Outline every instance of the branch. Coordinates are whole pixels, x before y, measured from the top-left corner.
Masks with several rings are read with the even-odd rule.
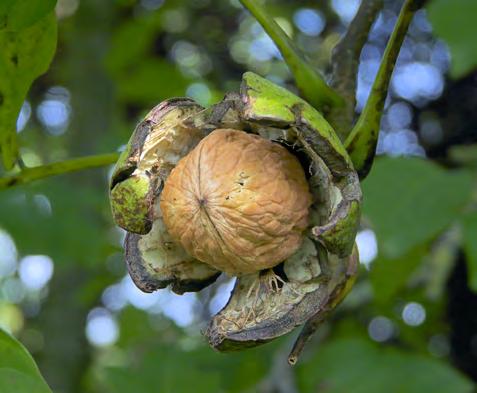
[[[315,333],[321,324],[325,321],[329,314],[329,310],[315,319],[312,319],[306,322],[303,328],[295,342],[293,347],[288,357],[288,364],[292,366],[296,365],[301,354],[305,347],[307,343]]]
[[[86,169],[104,166],[112,164],[116,162],[119,156],[119,153],[108,153],[110,154],[105,154],[72,159],[68,160],[25,169],[14,175],[0,177],[0,190],[35,181],[43,178]]]
[[[360,56],[362,49],[368,38],[369,32],[378,12],[382,9],[383,4],[383,0],[363,0],[357,13],[350,25],[346,33],[333,50],[332,59],[333,70],[332,73],[332,87],[344,98],[345,102],[344,107],[330,112],[329,119],[342,140],[345,140],[348,133],[350,132],[354,116],[356,103],[356,85]]]
[[[365,106],[354,128],[346,140],[345,145],[349,153],[355,167],[359,174],[361,179],[368,174],[373,162],[378,138],[380,123],[389,84],[396,61],[410,23],[415,13],[423,4],[425,0],[406,0],[403,5],[391,36],[387,45],[369,97]]]
[[[279,25],[265,11],[258,3],[257,0],[239,0],[242,4],[255,18],[261,25],[269,36],[277,46],[295,79],[295,82],[303,97],[307,101],[316,108],[322,110],[343,105],[343,99],[327,84],[319,73],[303,57],[298,49]]]

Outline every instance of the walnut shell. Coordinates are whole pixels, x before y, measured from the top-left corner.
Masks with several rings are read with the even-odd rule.
[[[199,260],[231,275],[237,275],[255,272],[275,266],[294,253],[301,245],[304,231],[307,227],[309,210],[312,200],[304,171],[297,158],[280,145],[255,135],[232,129],[217,129],[203,139],[188,155],[181,159],[166,181],[161,196],[160,204],[165,224],[171,236],[183,246],[188,253]]]

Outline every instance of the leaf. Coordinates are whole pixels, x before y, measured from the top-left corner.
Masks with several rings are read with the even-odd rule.
[[[31,0],[25,1],[7,0],[3,0],[0,4],[0,30],[17,31],[28,27],[35,23],[52,11],[56,4],[56,0]]]
[[[379,348],[370,341],[363,338],[342,338],[328,343],[319,349],[310,360],[298,367],[298,380],[301,387],[300,391],[304,393],[322,391],[329,393],[383,393],[420,393],[424,392],[443,393],[471,393],[474,385],[465,377],[444,363],[435,359],[402,351],[394,348]]]
[[[450,224],[461,211],[465,204],[469,201],[472,187],[472,176],[466,171],[453,170],[446,171],[430,161],[416,158],[388,158],[384,157],[377,161],[375,168],[363,184],[364,200],[363,207],[364,213],[371,221],[377,236],[380,254],[384,257],[392,259],[402,257],[415,246],[428,240],[438,234]]]
[[[466,257],[467,261],[468,275],[468,280],[470,288],[477,293],[477,211],[473,211],[475,212],[470,213],[463,218],[462,222],[464,233],[463,244]]]
[[[54,12],[48,13],[30,25],[37,17],[47,10],[46,6],[51,3],[47,0],[41,7],[41,0],[33,2],[32,10],[36,10],[37,14],[28,12],[19,16],[15,14],[17,9],[23,9],[28,2],[24,1],[15,2],[11,7],[5,7],[9,2],[3,4],[0,9],[0,20],[3,15],[4,27],[0,29],[0,73],[0,147],[5,168],[12,169],[18,157],[18,148],[16,138],[16,121],[25,97],[32,82],[47,70],[55,51],[57,30],[56,19]],[[10,30],[9,17],[14,25]],[[23,3],[21,8],[17,3]]]
[[[43,383],[36,379],[26,374],[13,369],[5,368],[0,368],[0,392],[5,393],[43,393],[52,392]]]
[[[410,276],[420,264],[425,253],[424,247],[419,246],[401,257],[396,259],[390,259],[379,257],[373,262],[370,274],[370,278],[374,293],[376,302],[382,304],[388,303],[396,294],[400,290],[404,288],[407,283]]]
[[[451,54],[451,66],[450,73],[453,78],[459,78],[469,73],[477,67],[477,42],[475,38],[477,35],[477,25],[474,18],[477,14],[477,2],[474,0],[432,0],[427,7],[428,16],[436,35],[446,41],[449,47]]]
[[[0,329],[0,392],[5,393],[46,393],[51,392],[39,371],[32,357],[22,345],[14,338]]]

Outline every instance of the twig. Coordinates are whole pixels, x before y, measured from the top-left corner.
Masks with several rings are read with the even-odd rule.
[[[266,12],[258,3],[256,0],[240,0],[243,6],[249,10],[249,11],[261,25],[269,36],[277,46],[295,79],[295,82],[303,97],[307,101],[316,108],[322,110],[327,110],[334,107],[341,107],[343,104],[343,99],[327,84],[319,73],[303,57],[298,49],[279,25]]]
[[[330,312],[324,312],[320,317],[316,319],[312,319],[306,322],[300,334],[295,342],[293,347],[288,357],[288,362],[292,367],[296,364],[300,355],[304,349],[307,343],[315,333],[320,325],[324,322],[329,313]]]
[[[364,178],[368,174],[373,162],[377,143],[380,124],[382,114],[390,80],[401,47],[410,23],[415,13],[423,4],[425,0],[406,0],[403,5],[394,29],[387,45],[369,97],[363,110],[355,126],[345,142],[345,146],[350,154],[353,163],[361,178]]]
[[[351,130],[355,110],[356,100],[356,85],[360,56],[362,49],[368,38],[369,32],[378,12],[383,8],[383,0],[363,0],[357,13],[351,23],[346,33],[333,50],[332,59],[332,64],[333,68],[331,86],[343,97],[345,101],[344,107],[339,110],[332,110],[329,115],[329,119],[342,140],[346,139],[347,135]]]
[[[117,161],[119,154],[117,153],[110,153],[108,154],[96,155],[62,161],[35,167],[31,168],[25,168],[16,174],[3,177],[0,177],[0,190],[35,181],[44,178],[61,174],[78,171],[90,168],[105,166],[115,163]]]

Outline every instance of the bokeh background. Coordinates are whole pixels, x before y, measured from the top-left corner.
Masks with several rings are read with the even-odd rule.
[[[477,378],[477,34],[475,0],[432,0],[415,16],[394,73],[382,123],[376,166],[364,183],[364,214],[357,240],[361,257],[360,275],[353,291],[317,334],[294,369],[287,367],[285,358],[297,332],[265,346],[235,354],[217,354],[208,347],[200,333],[209,317],[225,304],[234,282],[224,277],[201,293],[178,296],[165,289],[152,294],[142,294],[127,277],[122,252],[124,233],[113,224],[108,203],[108,183],[111,167],[51,178],[0,193],[0,326],[18,337],[34,357],[51,387],[57,393],[95,392],[261,392],[265,393],[326,392],[473,392]],[[227,91],[237,90],[243,72],[250,69],[293,91],[292,78],[277,49],[257,22],[234,0],[58,0],[56,11],[59,21],[58,49],[50,70],[35,82],[16,122],[23,160],[30,166],[83,155],[121,150],[141,117],[159,101],[172,96],[188,96],[207,106],[220,100]],[[267,9],[321,71],[329,71],[331,51],[356,13],[360,0],[267,0]],[[357,80],[357,113],[363,108],[402,1],[386,0],[362,52]]]

